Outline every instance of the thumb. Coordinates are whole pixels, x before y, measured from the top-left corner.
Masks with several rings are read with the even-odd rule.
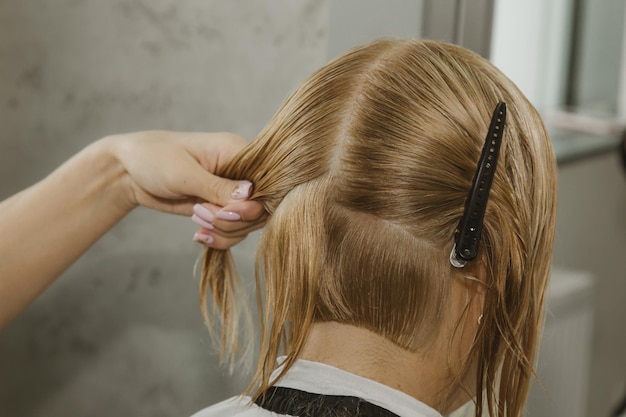
[[[195,176],[198,185],[196,190],[192,190],[192,194],[197,196],[207,201],[219,206],[224,206],[235,200],[245,200],[249,198],[252,193],[253,185],[250,181],[240,180],[232,180],[219,177],[206,171],[202,171],[204,175],[200,176]]]

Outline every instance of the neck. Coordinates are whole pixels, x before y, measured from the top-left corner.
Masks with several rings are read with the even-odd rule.
[[[447,350],[432,347],[424,350],[410,351],[401,348],[382,336],[365,329],[350,325],[333,322],[315,323],[311,329],[300,357],[304,359],[324,363],[357,375],[373,380],[403,392],[438,410],[442,414],[447,414],[471,399],[460,388],[451,392],[450,387],[456,385],[451,377]]]

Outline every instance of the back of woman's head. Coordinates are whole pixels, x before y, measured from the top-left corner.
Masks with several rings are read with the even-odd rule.
[[[287,369],[297,357],[313,322],[334,321],[369,329],[407,350],[421,349],[435,338],[446,310],[452,276],[459,273],[450,265],[448,257],[494,109],[499,100],[507,103],[508,113],[500,155],[486,211],[478,261],[485,265],[483,318],[470,355],[477,362],[476,384],[470,391],[485,392],[493,416],[520,416],[530,379],[550,261],[555,211],[555,164],[548,135],[536,111],[514,85],[487,61],[463,48],[431,41],[384,40],[351,50],[317,71],[290,97],[257,138],[248,145],[221,174],[230,178],[251,180],[256,186],[252,198],[262,202],[271,216],[258,249],[257,281],[266,306],[262,315],[261,355],[256,377],[260,393],[270,382],[268,377],[283,344]],[[202,297],[210,290],[222,320],[222,347],[226,352],[238,350],[235,275],[228,253],[209,249],[204,262]]]

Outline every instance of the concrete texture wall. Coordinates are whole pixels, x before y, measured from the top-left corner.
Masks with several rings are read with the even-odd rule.
[[[329,33],[328,60],[334,58],[353,46],[366,43],[380,37],[417,38],[421,36],[424,4],[424,0],[396,0],[383,2],[378,0],[343,0],[329,2]]]
[[[157,128],[182,130],[233,131],[250,138],[258,132],[291,90],[325,61],[328,32],[327,0],[249,0],[234,2],[211,0],[55,0],[23,0],[0,4],[0,200],[37,181],[85,145],[109,133]],[[111,231],[38,300],[0,334],[0,416],[104,416],[117,415],[184,416],[240,390],[248,379],[244,374],[231,379],[219,368],[198,309],[197,283],[192,268],[201,248],[190,240],[196,227],[186,218],[178,218],[138,209]],[[255,239],[250,239],[235,250],[242,275],[250,278]]]

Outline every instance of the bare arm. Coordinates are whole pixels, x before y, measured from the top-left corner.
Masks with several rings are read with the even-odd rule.
[[[0,203],[0,329],[29,304],[84,252],[135,207],[141,205],[170,213],[192,215],[195,202],[209,201],[231,212],[235,211],[241,214],[242,220],[228,223],[226,237],[221,238],[219,229],[212,231],[215,238],[214,246],[223,247],[229,246],[244,238],[248,232],[262,226],[265,216],[259,203],[245,201],[246,196],[230,195],[238,182],[219,178],[209,174],[233,157],[245,143],[244,139],[228,134],[177,133],[172,132],[145,132],[108,137],[92,144],[73,157],[42,181]]]

